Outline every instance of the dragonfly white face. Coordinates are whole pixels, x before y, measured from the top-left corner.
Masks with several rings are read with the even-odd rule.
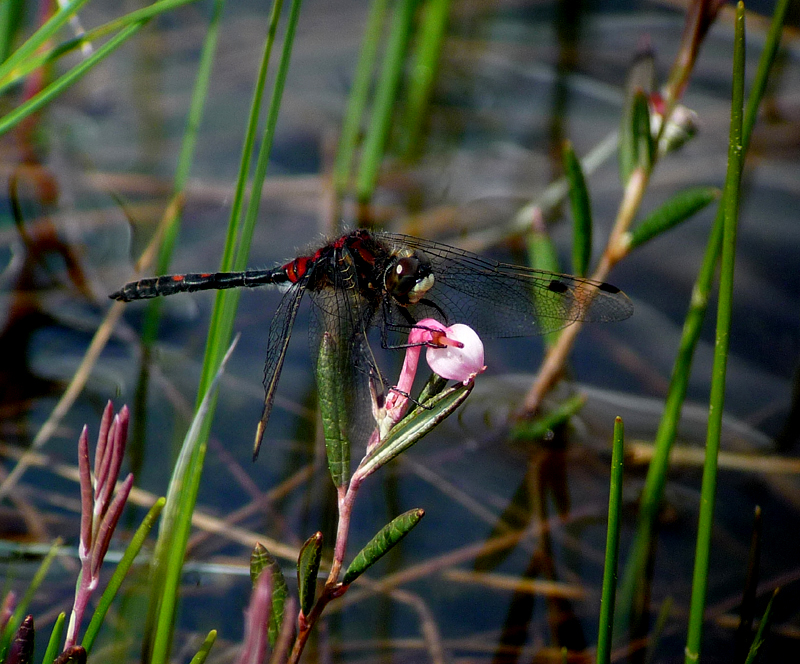
[[[401,305],[417,304],[433,286],[435,282],[435,278],[430,263],[421,251],[410,251],[404,256],[399,258],[387,269],[384,281],[385,290]]]

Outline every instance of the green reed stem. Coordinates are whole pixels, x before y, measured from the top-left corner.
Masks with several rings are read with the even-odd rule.
[[[218,40],[225,0],[215,0],[211,17],[204,41],[180,152],[174,179],[173,190],[176,195],[184,192],[188,179],[195,152],[199,130],[203,115],[210,85],[210,81]],[[158,256],[156,267],[156,274],[167,274],[180,228],[182,206],[165,229]],[[162,298],[154,298],[148,302],[142,329],[142,343],[146,348],[153,344],[157,336],[163,302]]]
[[[398,86],[405,66],[405,55],[417,0],[399,0],[393,14],[385,57],[375,97],[370,125],[363,149],[362,158],[357,181],[357,196],[359,201],[366,201],[371,198],[376,184],[393,115]]]
[[[355,74],[344,117],[340,140],[333,168],[333,184],[338,196],[342,197],[348,186],[353,159],[358,141],[364,113],[367,106],[372,76],[377,57],[378,48],[381,42],[381,35],[388,7],[388,0],[374,0],[371,4]]]
[[[616,417],[614,427],[611,467],[609,504],[606,549],[601,599],[596,664],[608,664],[610,660],[612,639],[619,547],[624,459],[624,430],[622,418]]]
[[[733,71],[733,87],[727,175],[723,200],[725,215],[723,234],[716,340],[713,366],[705,462],[703,473],[698,531],[685,660],[686,664],[693,664],[699,660],[708,578],[719,452],[725,391],[725,382],[731,320],[736,235],[741,177],[744,155],[742,140],[742,127],[744,92],[745,46],[745,20],[744,3],[738,2],[736,12]]]
[[[619,634],[626,629],[636,589],[642,583],[651,541],[657,520],[666,481],[670,452],[676,433],[691,371],[692,358],[699,338],[709,299],[722,240],[724,206],[720,204],[711,232],[702,265],[692,293],[691,303],[685,321],[663,414],[655,440],[655,452],[649,468],[640,503],[640,514],[636,532],[629,553],[618,597],[617,622]],[[742,132],[742,146],[746,152],[759,107],[780,42],[782,30],[790,0],[780,0],[776,8],[748,101]]]
[[[27,101],[8,113],[0,119],[0,135],[4,134],[28,117],[48,104],[70,86],[76,82],[97,64],[107,57],[143,27],[146,21],[128,26],[113,37],[90,56],[46,87]]]
[[[439,68],[439,62],[445,35],[450,7],[450,0],[428,0],[424,4],[415,52],[412,61],[408,79],[407,105],[403,120],[403,129],[401,137],[401,151],[406,159],[412,158],[418,149],[433,88]]]
[[[80,48],[87,43],[91,43],[108,35],[114,33],[135,23],[139,23],[196,0],[161,0],[151,5],[124,15],[107,23],[92,29],[79,36],[62,42],[47,50],[30,54],[22,61],[6,76],[0,79],[0,93],[26,76],[36,68],[46,65],[75,50]],[[4,8],[11,3],[3,2],[0,7]]]

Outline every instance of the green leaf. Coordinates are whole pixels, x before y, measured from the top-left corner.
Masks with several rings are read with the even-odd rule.
[[[435,373],[432,372],[422,389],[418,398],[418,403],[424,403],[442,392],[445,388],[448,381],[444,378]],[[419,410],[419,405],[412,410],[413,413]]]
[[[31,602],[44,580],[55,557],[63,541],[59,538],[53,544],[39,566],[23,596],[18,603],[11,617],[6,624],[5,629],[2,635],[2,646],[0,649],[0,661],[5,661],[4,658],[7,653],[12,637],[23,622],[24,616],[26,615]]]
[[[460,383],[436,395],[423,403],[424,407],[418,407],[411,412],[392,429],[386,439],[367,456],[359,467],[359,472],[364,478],[413,445],[456,410],[471,392],[474,382],[466,386]]]
[[[66,614],[62,611],[58,616],[53,626],[48,644],[42,662],[47,663],[54,661],[58,654],[63,634]]]
[[[217,630],[211,630],[208,634],[201,647],[189,663],[192,664],[203,664],[206,660],[212,647],[216,640],[217,634]]]
[[[321,532],[317,532],[305,542],[299,554],[297,575],[298,581],[298,591],[302,613],[307,616],[312,610],[315,598],[317,580],[321,557],[322,541],[323,537]]]
[[[397,94],[406,66],[406,52],[417,5],[416,0],[399,0],[394,5],[394,10],[386,37],[386,48],[379,78],[377,82],[372,109],[372,114],[363,145],[361,162],[357,178],[357,196],[359,201],[367,201],[371,198],[377,182],[380,167],[391,128],[395,110]]]
[[[536,269],[559,273],[563,271],[559,263],[557,250],[550,236],[544,228],[539,229],[534,227],[528,235],[527,243],[530,266]],[[556,343],[562,331],[557,330],[546,333],[543,338],[548,348]],[[540,290],[536,288],[533,293],[535,298],[540,299]]]
[[[516,441],[526,441],[542,439],[555,427],[563,423],[579,411],[587,401],[585,395],[578,394],[563,401],[555,408],[530,421],[522,420],[517,422],[510,432],[510,439]]]
[[[592,246],[592,216],[589,195],[581,165],[570,141],[564,143],[563,154],[563,166],[569,186],[569,196],[573,220],[573,273],[579,276],[584,276],[588,275]]]
[[[89,625],[86,630],[81,644],[89,654],[106,615],[123,581],[134,562],[164,506],[167,499],[161,497],[153,505],[137,530],[126,549],[98,603]]]
[[[765,633],[770,623],[770,616],[774,600],[778,593],[779,589],[775,589],[760,622],[758,629],[750,648],[744,664],[753,664],[766,637]]]
[[[676,194],[649,215],[629,233],[628,248],[633,249],[647,241],[679,224],[698,212],[720,197],[721,192],[717,187],[701,187],[690,188]]]
[[[288,586],[279,564],[276,560],[262,544],[257,543],[251,555],[250,568],[251,580],[254,586],[261,574],[267,572],[271,574],[272,592],[272,603],[269,622],[269,645],[274,646],[279,634],[283,618],[285,602],[288,595]]]
[[[632,93],[623,117],[620,135],[619,158],[620,173],[623,185],[627,184],[629,178],[634,169],[641,167],[649,169],[653,162],[656,147],[651,132],[647,93],[641,89],[636,89]]]
[[[624,431],[622,418],[616,417],[613,436],[608,518],[605,561],[602,588],[596,660],[596,664],[608,664],[611,660],[612,637],[617,577],[621,515],[624,456]]]
[[[342,581],[343,585],[349,585],[359,576],[371,566],[408,534],[424,515],[424,510],[418,508],[409,511],[397,517],[381,529],[357,555],[346,571]]]
[[[743,131],[744,76],[745,62],[745,11],[743,3],[739,2],[736,9],[732,86],[731,114],[728,153],[728,165],[722,204],[724,215],[723,234],[717,309],[716,337],[712,370],[706,445],[702,480],[691,596],[685,652],[687,661],[700,659],[709,575],[718,469],[718,459],[722,428],[722,414],[724,410],[726,374],[731,324],[737,225],[738,220],[742,170],[744,158]]]
[[[350,476],[350,443],[348,435],[348,425],[347,400],[349,368],[341,366],[343,354],[338,349],[339,341],[326,331],[321,341],[316,375],[319,392],[319,401],[329,469],[334,484],[337,488],[347,483]]]

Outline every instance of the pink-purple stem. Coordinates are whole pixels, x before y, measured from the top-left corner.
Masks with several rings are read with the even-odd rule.
[[[112,500],[111,496],[116,485],[124,454],[129,418],[129,410],[124,405],[117,416],[113,416],[113,406],[109,401],[102,416],[95,458],[95,474],[92,478],[89,456],[88,430],[85,426],[79,438],[78,451],[82,509],[79,550],[81,569],[64,649],[75,646],[79,628],[92,593],[98,584],[101,566],[133,483],[132,473],[128,475]]]

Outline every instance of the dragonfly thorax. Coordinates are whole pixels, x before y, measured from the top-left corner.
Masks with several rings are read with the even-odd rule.
[[[392,262],[385,272],[384,285],[386,290],[398,304],[405,306],[418,303],[434,285],[435,279],[430,263],[421,252],[414,252],[413,254],[401,257]]]

